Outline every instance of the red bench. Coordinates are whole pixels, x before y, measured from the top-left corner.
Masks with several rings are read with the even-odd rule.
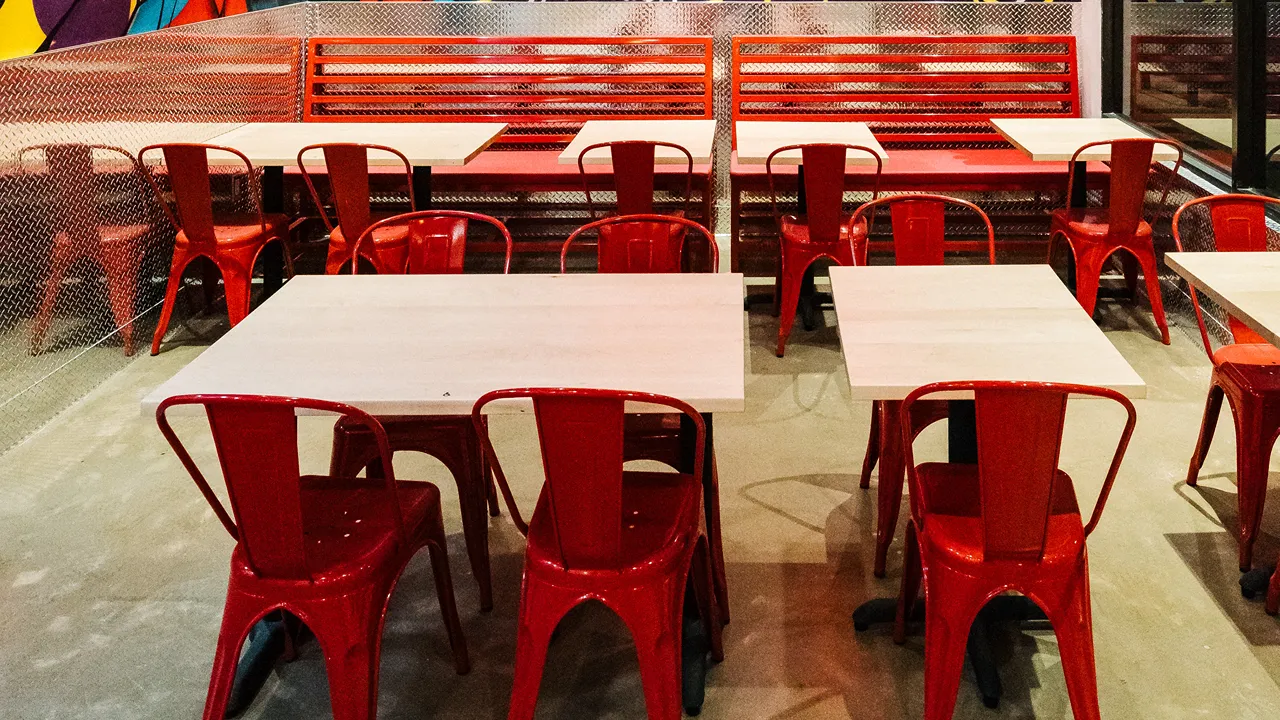
[[[862,121],[868,123],[887,153],[881,189],[983,192],[1065,190],[1067,163],[1037,163],[1002,139],[988,120],[1001,117],[1080,117],[1075,37],[1055,36],[914,36],[897,37],[757,36],[734,37],[732,51],[732,120],[811,121]],[[744,194],[768,193],[764,165],[740,165],[734,156],[731,171],[734,269],[756,275],[773,275],[776,261],[776,236],[765,204],[744,202]],[[1018,223],[1039,222],[1039,212],[1024,208],[1005,219]],[[849,190],[868,189],[867,174],[854,172],[847,177]],[[788,168],[790,191],[795,192],[794,168]]]
[[[515,220],[514,231],[524,249],[557,249],[564,238],[565,211],[578,223],[586,217],[577,166],[560,164],[557,157],[585,121],[596,119],[681,119],[712,118],[712,40],[708,37],[315,37],[308,44],[303,119],[307,121],[380,121],[435,120],[505,122],[511,126],[496,144],[464,167],[435,169],[433,187],[444,207],[453,199],[471,209]],[[709,222],[712,196],[711,166],[696,167],[695,191],[701,194],[702,222]],[[659,166],[659,188],[683,193],[685,167]],[[613,189],[609,166],[589,167],[594,189]],[[548,242],[529,244],[540,236]]]

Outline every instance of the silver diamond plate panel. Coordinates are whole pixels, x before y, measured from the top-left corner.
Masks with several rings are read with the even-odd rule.
[[[144,350],[149,342],[153,312],[166,281],[173,234],[130,157],[111,150],[75,150],[86,145],[106,145],[134,153],[146,144],[170,141],[203,141],[248,120],[295,120],[307,9],[297,6],[71,48],[0,63],[0,451],[21,439],[125,364],[122,335],[132,333],[134,346]],[[213,184],[219,201],[235,208],[244,206],[235,178],[221,178]],[[79,157],[85,162],[52,160]]]

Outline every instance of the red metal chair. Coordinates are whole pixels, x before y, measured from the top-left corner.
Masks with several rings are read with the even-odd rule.
[[[1151,225],[1142,218],[1151,172],[1153,149],[1158,145],[1166,145],[1177,150],[1177,160],[1164,185],[1159,206],[1164,207],[1172,182],[1182,164],[1182,148],[1177,142],[1151,139],[1124,139],[1089,143],[1077,149],[1069,163],[1067,197],[1071,197],[1075,178],[1075,168],[1081,154],[1094,147],[1110,146],[1109,206],[1096,208],[1065,208],[1052,212],[1049,245],[1050,262],[1058,237],[1066,239],[1072,251],[1076,270],[1076,296],[1085,311],[1092,315],[1095,308],[1102,269],[1108,259],[1119,249],[1128,252],[1124,265],[1126,282],[1131,292],[1136,289],[1136,263],[1141,267],[1153,313],[1164,344],[1170,344],[1169,333],[1162,302]]]
[[[565,273],[568,253],[581,236],[597,232],[598,273],[680,273],[690,265],[685,249],[686,231],[691,229],[700,234],[708,249],[705,272],[718,272],[719,262],[718,247],[713,235],[705,227],[682,217],[643,214],[611,217],[587,224],[571,234],[561,250],[561,273]],[[654,460],[679,469],[682,455],[682,415],[678,413],[627,413],[625,420],[624,456],[628,460]],[[716,592],[723,620],[727,623],[730,617],[719,513],[718,478],[713,462],[713,473],[704,502],[708,513],[707,523],[710,534]]]
[[[562,247],[560,259],[560,273],[567,273],[567,258],[575,243],[593,232],[597,235],[597,273],[681,273],[690,265],[686,243],[688,231],[694,229],[709,248],[705,272],[718,272],[719,264],[718,247],[711,232],[701,225],[683,217],[644,213],[615,216],[592,222],[577,229],[571,234]]]
[[[548,643],[561,618],[578,604],[596,599],[619,615],[634,637],[649,717],[655,720],[677,720],[681,717],[682,613],[687,586],[693,586],[701,619],[708,631],[713,659],[724,658],[702,507],[705,427],[700,414],[681,400],[652,394],[619,391],[540,388],[490,391],[476,402],[471,416],[514,522],[528,540],[520,609],[510,720],[529,720],[534,714]],[[541,443],[545,481],[531,519],[526,525],[513,499],[483,421],[483,411],[490,403],[532,398]],[[624,420],[626,402],[668,407],[686,417],[695,429],[695,456],[692,473],[624,471]]]
[[[1237,437],[1237,479],[1239,518],[1239,564],[1242,571],[1251,569],[1253,545],[1259,531],[1268,483],[1271,451],[1280,432],[1280,351],[1234,317],[1226,316],[1226,323],[1233,342],[1214,351],[1195,287],[1190,292],[1198,322],[1202,341],[1213,365],[1209,392],[1199,438],[1189,466],[1187,483],[1194,486],[1212,441],[1224,394],[1232,407]],[[1197,206],[1205,205],[1212,228],[1214,249],[1219,252],[1264,251],[1268,249],[1265,210],[1268,205],[1280,206],[1280,200],[1255,195],[1220,195],[1200,198],[1185,203],[1173,215],[1173,236],[1178,249],[1183,250],[1182,222],[1184,213]]]
[[[91,144],[55,144],[28,147],[20,151],[19,161],[24,167],[28,154],[41,153],[49,176],[59,191],[58,205],[53,214],[54,237],[50,254],[50,266],[42,302],[32,321],[30,348],[32,356],[40,353],[63,281],[71,268],[84,259],[101,267],[106,280],[108,302],[127,357],[134,352],[133,329],[140,268],[152,227],[144,223],[121,225],[104,222],[96,200],[101,194],[95,182],[97,163],[107,172],[123,172],[134,178],[138,178],[139,168],[133,155],[119,147]],[[114,165],[100,156],[114,154]]]
[[[469,560],[479,588],[481,610],[489,611],[493,606],[486,509],[495,517],[498,513],[497,498],[484,457],[468,416],[383,416],[378,418],[388,437],[392,452],[417,451],[436,458],[449,470],[456,482]],[[425,210],[385,218],[370,225],[358,238],[352,249],[352,273],[358,272],[356,259],[362,247],[384,227],[403,227],[406,232],[406,251],[401,265],[382,268],[388,272],[416,274],[457,274],[462,272],[465,257],[467,232],[472,221],[490,224],[506,242],[504,273],[509,270],[513,245],[510,234],[501,222],[489,216],[461,211]],[[340,421],[335,424],[330,474],[341,477],[354,477],[363,468],[368,476],[377,476],[386,470],[374,437],[365,424]]]
[[[911,494],[907,563],[899,602],[895,641],[905,641],[905,626],[923,579],[925,595],[925,720],[948,720],[952,717],[971,624],[986,602],[1005,592],[1018,591],[1044,610],[1055,630],[1074,717],[1083,720],[1099,719],[1085,538],[1096,528],[1137,419],[1132,403],[1115,391],[1078,385],[1000,382],[935,383],[915,390],[904,400],[901,426]],[[1110,399],[1125,408],[1127,419],[1089,521],[1083,524],[1071,478],[1058,467],[1067,398],[1072,395]],[[928,463],[915,466],[912,441],[933,420],[914,415],[915,404],[935,394],[969,391],[975,395],[978,445],[978,464]]]
[[[863,205],[853,215],[851,225],[867,227],[879,209],[887,205],[890,211],[895,265],[901,266],[935,266],[944,264],[946,241],[945,211],[948,205],[965,208],[977,215],[985,227],[987,238],[987,256],[989,264],[995,264],[995,243],[993,226],[985,212],[969,201],[939,195],[915,193],[877,199]],[[878,460],[880,465],[878,493],[877,536],[873,573],[877,577],[885,577],[888,551],[896,530],[903,490],[904,470],[902,463],[901,435],[897,432],[901,403],[894,401],[874,401],[870,433],[860,479],[860,488],[869,488],[871,473]],[[938,419],[947,418],[946,401],[921,401],[915,411],[923,417]],[[862,243],[855,251],[858,263],[864,265],[867,261],[866,234]]]
[[[388,601],[408,561],[425,545],[430,552],[438,597],[458,674],[469,672],[468,653],[454,602],[438,488],[430,483],[395,481],[386,436],[376,419],[350,406],[324,401],[281,397],[189,395],[165,399],[156,411],[159,428],[236,544],[232,554],[228,592],[204,714],[205,720],[223,720],[242,646],[249,629],[269,613],[282,610],[295,616],[314,632],[324,653],[334,717],[372,719],[376,714],[380,645]],[[300,475],[296,414],[299,409],[332,413],[367,426],[376,439],[387,472],[380,480]],[[226,485],[229,513],[173,430],[165,414],[171,407],[201,405],[207,416]]]
[[[871,155],[877,163],[871,199],[877,199],[883,162],[877,153],[863,146],[836,144],[802,144],[776,148],[766,159],[766,170],[773,213],[779,232],[780,256],[775,287],[775,313],[779,314],[780,321],[776,356],[782,357],[795,319],[805,273],[816,260],[825,258],[842,265],[857,265],[853,246],[866,244],[867,222],[856,225],[851,222],[852,217],[843,212],[847,151],[852,150]],[[774,158],[780,153],[797,149],[801,150],[806,201],[803,216],[779,214],[773,171]]]
[[[381,145],[350,143],[311,144],[298,151],[297,162],[312,198],[329,233],[329,242],[325,270],[326,274],[337,274],[345,263],[352,261],[354,246],[350,238],[360,238],[375,219],[384,219],[387,213],[374,218],[370,208],[370,178],[368,155],[370,150],[388,153],[402,161],[411,209],[416,208],[412,178],[412,167],[406,156],[393,148]],[[374,233],[361,254],[379,273],[394,272],[405,265],[408,243],[408,229],[400,225],[383,225]],[[304,162],[304,155],[313,150],[322,150],[337,217],[336,225],[325,210],[325,205]]]
[[[578,167],[589,211],[593,220],[596,216],[588,176],[584,161],[587,154],[601,148],[609,148],[616,193],[617,214],[622,215],[654,214],[655,174],[655,153],[658,146],[675,149],[687,157],[686,180],[683,209],[673,214],[683,216],[687,214],[692,192],[694,162],[691,153],[683,146],[672,143],[656,141],[620,141],[590,145],[581,151],[578,158]]]
[[[173,193],[176,211],[167,201],[163,192],[150,172],[144,173],[166,215],[177,231],[171,268],[160,318],[153,338],[152,355],[158,353],[172,313],[185,268],[195,258],[204,257],[216,266],[223,278],[230,325],[234,326],[249,313],[253,267],[262,248],[272,240],[281,242],[288,275],[293,275],[292,258],[288,238],[290,223],[285,214],[263,214],[257,178],[252,164],[244,154],[233,148],[201,144],[161,144],[144,147],[137,157],[141,165],[149,151],[161,149]],[[210,150],[234,155],[243,165],[256,211],[254,215],[237,215],[214,218],[208,157]]]

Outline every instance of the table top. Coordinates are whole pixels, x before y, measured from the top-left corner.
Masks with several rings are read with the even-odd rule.
[[[831,267],[831,284],[852,399],[900,400],[917,387],[939,381],[996,380],[1075,383],[1111,388],[1135,399],[1146,396],[1143,381],[1090,318],[1048,265],[952,265],[923,267]]]
[[[735,124],[737,161],[746,164],[765,164],[769,154],[779,147],[808,143],[835,143],[863,146],[875,151],[883,160],[887,155],[865,122],[750,121],[739,121]],[[801,151],[797,149],[780,154],[774,158],[774,165],[801,165]],[[851,152],[846,155],[846,165],[875,165],[875,160],[864,153]]]
[[[1164,255],[1167,265],[1231,314],[1271,343],[1280,346],[1280,253],[1268,252],[1171,252]]]
[[[207,143],[232,147],[244,153],[257,166],[291,166],[296,164],[297,154],[305,146],[322,143],[357,142],[389,146],[403,153],[413,166],[463,166],[496,140],[508,126],[502,123],[389,122],[382,123],[308,122],[304,123],[249,123],[210,139]],[[387,153],[370,152],[369,165],[400,166],[402,161]],[[232,164],[240,162],[224,154],[210,154],[210,164]],[[307,165],[323,166],[323,154],[318,151],[307,155]]]
[[[166,397],[192,393],[241,393],[310,397],[347,403],[374,414],[468,414],[475,400],[490,390],[535,386],[602,388],[652,392],[681,398],[703,412],[738,412],[746,408],[742,274],[436,275],[298,276],[142,401],[143,411],[152,410]],[[524,410],[522,403],[506,409]]]
[[[995,118],[990,121],[1008,141],[1029,155],[1037,162],[1069,162],[1075,151],[1084,145],[1092,142],[1136,138],[1148,138],[1152,136],[1116,118]],[[1090,150],[1080,156],[1082,160],[1105,161],[1110,159],[1110,147],[1098,147]],[[1157,145],[1153,152],[1153,161],[1177,160],[1177,152],[1168,146]]]
[[[560,155],[558,160],[560,164],[576,165],[582,149],[598,143],[639,140],[668,142],[683,146],[692,156],[694,164],[709,164],[712,158],[716,121],[705,119],[681,120],[591,120],[586,122],[569,145]],[[682,153],[671,148],[659,146],[655,150],[655,164],[687,164],[688,160]],[[584,165],[606,165],[611,163],[609,148],[598,148],[584,157]]]
[[[1172,118],[1173,122],[1178,124],[1215,142],[1229,148],[1233,147],[1233,124],[1231,118]],[[1267,118],[1266,123],[1266,144],[1268,150],[1280,144],[1280,118]]]

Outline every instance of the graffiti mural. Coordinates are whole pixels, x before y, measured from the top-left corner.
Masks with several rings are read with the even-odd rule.
[[[0,60],[50,49],[63,47],[120,36],[127,31],[135,7],[134,0],[0,0]]]

